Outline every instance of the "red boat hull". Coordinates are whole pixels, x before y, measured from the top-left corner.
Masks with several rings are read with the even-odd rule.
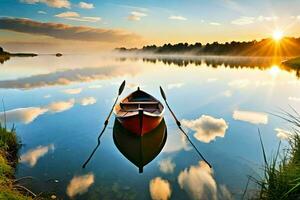
[[[125,128],[138,136],[142,136],[145,134],[146,134],[155,128],[159,125],[162,119],[162,116],[151,116],[143,114],[137,114],[137,115],[121,118],[123,117],[117,117],[118,120],[123,126]]]

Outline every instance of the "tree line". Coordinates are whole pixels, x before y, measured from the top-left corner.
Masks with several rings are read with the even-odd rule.
[[[279,41],[276,41],[270,38],[259,41],[255,40],[246,42],[232,41],[233,42],[220,43],[216,42],[204,44],[200,43],[191,44],[185,43],[170,44],[170,43],[162,45],[163,46],[149,45],[145,46],[140,49],[136,48],[132,48],[128,49],[124,47],[118,48],[115,50],[122,52],[143,52],[147,53],[168,54],[180,54],[185,53],[195,55],[228,55],[251,56],[295,56],[300,55],[300,38],[286,37]]]

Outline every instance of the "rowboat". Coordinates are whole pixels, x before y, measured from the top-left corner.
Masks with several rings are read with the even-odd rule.
[[[156,158],[163,148],[166,142],[167,136],[167,128],[164,119],[162,119],[161,123],[155,128],[147,134],[142,137],[137,136],[131,133],[130,131],[123,127],[119,120],[115,119],[113,130],[113,139],[116,146],[121,153],[132,163],[139,169],[139,173],[143,173],[143,168],[155,158]]]
[[[119,102],[114,109],[114,113],[117,119],[122,125],[125,128],[131,132],[139,136],[142,136],[148,133],[159,125],[163,117],[164,107],[162,103],[158,100],[149,94],[143,91],[139,87],[136,91],[130,94]]]

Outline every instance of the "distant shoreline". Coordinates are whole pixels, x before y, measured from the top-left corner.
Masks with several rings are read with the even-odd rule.
[[[255,40],[247,42],[231,41],[233,42],[220,43],[216,42],[204,44],[198,43],[191,44],[185,43],[170,44],[170,43],[161,46],[151,45],[144,46],[141,48],[127,48],[123,47],[114,49],[115,51],[125,53],[142,53],[165,54],[187,54],[199,56],[213,55],[220,56],[239,56],[262,57],[291,57],[300,56],[300,38],[286,37],[278,41],[269,38],[258,41]]]
[[[4,51],[2,47],[0,47],[0,63],[4,63],[6,61],[10,59],[10,57],[33,57],[38,56],[38,54],[32,53],[12,53]]]

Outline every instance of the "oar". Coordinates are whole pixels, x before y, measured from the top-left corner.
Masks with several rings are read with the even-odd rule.
[[[160,89],[160,91],[163,98],[165,102],[165,103],[167,106],[172,115],[175,120],[178,127],[181,131],[186,137],[190,143],[196,151],[201,158],[207,163],[210,168],[212,168],[210,164],[203,156],[193,143],[190,139],[186,132],[182,129],[180,121],[179,121],[170,107],[167,101],[167,99],[164,91],[161,86]]]
[[[125,79],[120,86],[119,88],[118,95],[111,109],[109,114],[104,123],[104,125],[103,129],[99,135],[98,137],[98,141],[97,145],[94,149],[89,157],[83,165],[82,168],[85,168],[88,163],[96,151],[97,149],[100,145],[100,139],[104,132],[109,122],[110,117],[117,102],[119,97],[123,91],[125,87],[125,82],[126,84]]]

